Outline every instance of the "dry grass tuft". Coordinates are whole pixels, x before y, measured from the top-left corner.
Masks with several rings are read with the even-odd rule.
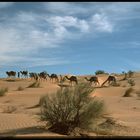
[[[23,87],[19,86],[17,89],[17,91],[23,91],[25,89]]]
[[[122,96],[125,97],[132,97],[131,94],[134,90],[133,88],[129,88],[124,92],[126,93]]]
[[[4,88],[1,88],[0,91],[0,96],[4,96],[6,93],[7,91],[8,93],[8,87]]]

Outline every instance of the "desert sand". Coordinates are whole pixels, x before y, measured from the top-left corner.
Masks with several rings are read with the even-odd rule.
[[[44,128],[46,123],[40,121],[39,117],[40,109],[38,105],[40,98],[41,97],[46,94],[50,94],[56,91],[60,88],[57,83],[52,83],[48,80],[49,81],[41,81],[41,87],[37,88],[27,88],[30,84],[34,82],[33,80],[29,79],[17,79],[14,81],[9,81],[8,82],[6,78],[0,79],[0,88],[8,87],[8,91],[5,96],[0,96],[0,136],[36,136],[59,137],[69,137],[61,134],[53,133]],[[96,96],[96,98],[103,100],[105,104],[106,110],[105,116],[114,120],[115,120],[115,126],[110,129],[112,130],[107,130],[107,132],[111,133],[115,136],[140,136],[140,97],[134,92],[131,97],[123,97],[125,92],[130,86],[125,79],[125,81],[120,81],[120,86],[114,87],[107,84],[103,87],[98,86],[93,90],[92,96]],[[134,77],[132,78],[135,82],[135,86],[132,87],[137,91],[140,91],[140,73],[135,73]],[[98,77],[101,84],[105,81],[108,76],[106,75],[99,75]],[[91,133],[90,136],[98,136],[101,134]],[[21,91],[17,90],[20,85],[24,89]],[[82,78],[85,76],[80,76],[77,78]],[[117,76],[121,79],[121,77]]]

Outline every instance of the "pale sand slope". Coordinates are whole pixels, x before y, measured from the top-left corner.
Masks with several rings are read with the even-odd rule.
[[[108,114],[108,116],[110,116],[114,118],[120,122],[125,126],[127,126],[131,129],[126,130],[126,133],[125,130],[119,130],[121,131],[117,133],[117,135],[121,135],[140,136],[140,99],[135,93],[131,94],[134,96],[130,97],[121,97],[123,96],[125,92],[130,86],[126,81],[120,81],[121,85],[126,85],[126,87],[121,87],[123,86],[117,87],[108,87],[98,88],[93,92],[93,96],[97,96],[100,99],[104,100]],[[140,82],[140,77],[136,77],[131,79],[134,79],[136,84],[133,88],[137,91],[140,91],[140,86],[139,88]]]
[[[38,117],[39,110],[40,112],[39,107],[35,107],[39,102],[40,97],[43,95],[54,92],[60,87],[56,84],[53,84],[48,81],[46,82],[41,82],[41,88],[26,88],[29,84],[33,83],[33,81],[27,80],[22,80],[14,82],[9,82],[2,80],[0,80],[0,88],[3,87],[8,87],[9,90],[6,96],[0,97],[0,135],[4,135],[23,136],[21,135],[28,136],[63,136],[43,129],[44,123],[39,121],[39,115]],[[121,97],[123,96],[126,89],[130,87],[127,83],[126,81],[122,81],[120,87],[110,87],[106,84],[107,87],[97,88],[94,90],[92,95],[104,100],[106,107],[107,114],[115,119],[120,121],[126,126],[127,126],[132,129],[117,131],[117,135],[126,135],[139,136],[140,134],[140,101],[137,96],[131,97]],[[132,78],[136,81],[136,86],[134,86],[134,88],[139,89],[140,81],[140,77],[137,73],[137,77]],[[99,77],[99,82],[101,83],[106,80],[107,76],[108,75],[102,75],[100,76]],[[17,91],[17,87],[21,86],[25,88],[23,91]],[[12,111],[11,114],[7,112]],[[124,84],[127,87],[123,87]]]
[[[4,135],[8,136],[9,135],[27,135],[56,136],[63,136],[58,134],[57,134],[50,132],[49,133],[46,129],[45,131],[39,127],[43,127],[44,125],[43,123],[39,122],[39,116],[35,115],[40,112],[39,108],[33,107],[39,103],[39,98],[47,93],[50,93],[55,91],[59,88],[56,84],[52,84],[48,82],[41,82],[41,88],[25,88],[26,87],[30,84],[34,82],[33,81],[21,80],[23,81],[14,82],[10,82],[0,81],[0,87],[8,87],[9,90],[6,96],[0,97],[0,132],[1,136]],[[17,88],[20,86],[24,87],[25,89],[22,91],[17,91]],[[11,114],[7,112],[11,111],[12,110]]]

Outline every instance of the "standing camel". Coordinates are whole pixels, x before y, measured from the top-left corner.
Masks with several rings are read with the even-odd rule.
[[[98,82],[98,77],[96,76],[92,76],[92,78],[91,76],[89,80],[87,77],[84,78],[92,84],[92,82],[94,82],[96,86],[97,84],[100,85],[99,80]]]
[[[37,75],[41,78],[40,79],[48,80],[47,79],[47,73],[46,72],[42,72]]]
[[[65,80],[65,76],[64,78],[61,74],[60,77],[60,83],[63,83]]]
[[[115,76],[109,75],[111,76],[108,76],[107,80],[104,81],[101,86],[103,86],[108,80],[108,84],[110,84],[112,82],[116,83],[116,79]]]
[[[54,82],[53,81],[54,78],[55,80],[55,82],[59,82],[58,76],[55,74],[50,74],[52,75],[47,74],[50,79],[50,81]]]
[[[16,74],[16,72],[14,71],[6,71],[6,75],[7,73],[8,77],[12,77],[11,76],[15,78]]]
[[[67,76],[64,77],[70,81],[70,85],[72,86],[72,82],[76,82],[74,83],[78,84],[78,81],[76,76],[71,76],[70,78]]]
[[[29,73],[30,78],[35,80],[38,81],[39,79],[39,75],[36,73],[33,72]]]
[[[26,78],[28,78],[28,71],[20,71],[20,72],[22,75],[23,76]]]

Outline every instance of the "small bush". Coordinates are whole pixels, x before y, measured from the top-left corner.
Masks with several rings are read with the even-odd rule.
[[[0,96],[4,96],[6,93],[7,91],[8,93],[8,88],[7,87],[5,88],[1,88],[0,91]]]
[[[130,70],[127,72],[127,73],[130,79],[134,74],[134,72]]]
[[[134,86],[135,85],[135,81],[131,79],[129,79],[128,82],[130,85],[130,86]]]
[[[41,117],[40,115],[41,120],[49,122],[49,124],[52,126],[48,129],[51,130],[51,131],[63,134],[68,134],[68,132],[72,130],[76,127],[84,128],[88,128],[92,121],[102,115],[103,111],[104,105],[102,101],[95,100],[94,98],[90,97],[90,93],[93,91],[93,87],[86,83],[81,83],[72,88],[66,88],[58,90],[56,93],[47,95],[41,98],[39,103],[41,108]]]
[[[129,88],[124,92],[126,93],[122,96],[125,97],[131,97],[131,93],[135,90],[133,88]]]
[[[16,89],[19,91],[25,90],[24,89],[24,88],[20,86]]]
[[[33,83],[28,86],[28,88],[36,88],[40,87],[40,83],[36,81],[36,82]]]
[[[97,70],[95,73],[96,75],[101,74],[105,74],[105,71],[101,70]]]

